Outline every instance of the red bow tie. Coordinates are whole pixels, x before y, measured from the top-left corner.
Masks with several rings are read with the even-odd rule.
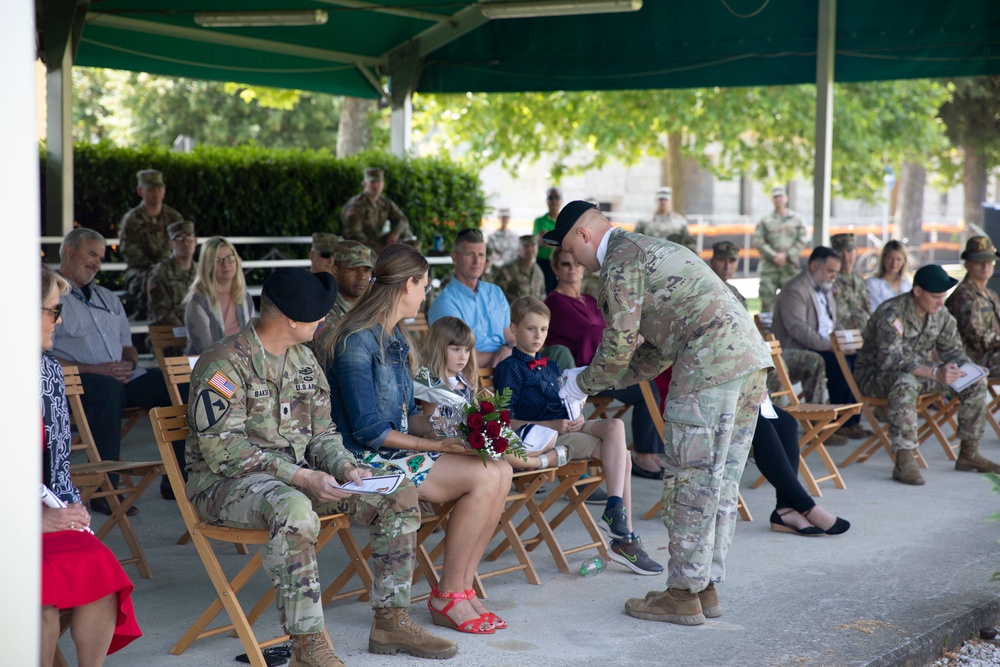
[[[540,359],[528,361],[529,370],[533,370],[537,368],[545,368],[547,365],[548,357],[541,357]]]

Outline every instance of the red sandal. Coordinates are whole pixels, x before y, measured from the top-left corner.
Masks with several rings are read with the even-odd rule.
[[[493,625],[496,630],[502,630],[507,629],[508,625],[504,620],[494,613],[487,611],[482,615],[486,621]],[[467,599],[471,600],[477,597],[476,593],[474,589],[469,589],[465,591]]]
[[[431,598],[451,600],[443,609],[439,610],[432,607],[430,597],[427,603],[431,613],[432,621],[435,625],[451,628],[460,632],[472,634],[495,634],[495,626],[487,619],[485,614],[458,624],[447,613],[462,600],[468,600],[469,598],[466,591],[458,592],[440,592],[435,584],[431,590]]]

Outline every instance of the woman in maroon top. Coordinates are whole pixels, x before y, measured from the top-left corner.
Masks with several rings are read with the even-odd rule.
[[[545,303],[551,311],[547,345],[564,345],[571,351],[577,366],[586,366],[590,363],[601,341],[605,327],[605,322],[595,298],[580,291],[584,267],[556,246],[551,256],[551,264],[558,281],[556,289],[548,294]],[[664,450],[662,441],[654,426],[639,386],[633,385],[623,389],[614,389],[603,392],[598,395],[612,397],[625,404],[633,406],[632,427],[633,449],[632,475],[661,480],[664,474],[661,456]],[[657,393],[656,385],[651,384],[653,391]]]

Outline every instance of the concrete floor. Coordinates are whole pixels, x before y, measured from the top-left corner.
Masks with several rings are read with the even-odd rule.
[[[624,600],[665,586],[665,577],[640,577],[615,564],[593,579],[558,573],[552,557],[540,549],[533,558],[544,584],[533,587],[519,572],[487,580],[490,608],[503,616],[511,627],[492,636],[475,637],[440,628],[434,630],[460,644],[460,653],[451,663],[469,666],[711,665],[727,666],[927,664],[938,656],[945,637],[960,641],[973,628],[996,622],[998,615],[997,585],[990,578],[1000,567],[1000,525],[986,520],[1000,505],[982,475],[956,472],[936,441],[920,448],[930,465],[923,488],[890,482],[891,462],[884,453],[845,469],[846,491],[824,484],[821,504],[852,522],[851,531],[838,537],[807,538],[772,532],[767,521],[775,500],[770,486],[748,489],[758,470],[748,463],[742,492],[755,521],[739,523],[728,561],[727,581],[719,587],[724,616],[695,628],[632,619],[623,612]],[[151,561],[154,579],[140,579],[132,566],[126,569],[135,582],[134,604],[144,636],[105,662],[109,667],[142,666],[229,665],[242,650],[238,640],[224,635],[196,642],[183,656],[168,655],[169,648],[213,599],[213,591],[193,547],[174,544],[184,530],[176,504],[160,499],[155,487],[140,501],[141,513],[132,520]],[[418,658],[377,656],[366,652],[371,613],[367,604],[353,601],[337,602],[326,609],[327,626],[340,656],[352,667],[427,664]],[[660,520],[636,521],[636,528],[653,558],[666,565],[667,534]],[[147,422],[128,436],[122,454],[136,461],[157,458]],[[659,498],[661,483],[633,477],[636,518]],[[332,545],[321,555],[321,572],[326,583],[347,563],[340,548]],[[583,529],[570,522],[556,533],[567,543],[583,541]],[[224,566],[232,572],[246,560],[225,545],[220,549]],[[988,427],[983,443],[984,454],[1000,459],[1000,442]],[[277,634],[276,616],[272,611],[257,626],[258,637]],[[424,602],[410,609],[415,620],[432,628]],[[850,446],[831,449],[835,461],[845,458]],[[60,645],[70,658],[73,647],[67,634]],[[252,592],[264,592],[267,583],[261,578]],[[363,531],[354,530],[361,545],[368,539]],[[427,592],[423,583],[414,592]]]

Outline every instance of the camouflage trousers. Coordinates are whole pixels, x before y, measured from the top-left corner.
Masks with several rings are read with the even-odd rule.
[[[759,292],[762,312],[773,312],[777,291],[800,272],[798,258],[789,258],[789,262],[785,266],[781,267],[769,262],[761,261],[759,272]]]
[[[825,398],[822,393],[823,387],[823,382],[826,378],[825,364],[823,359],[816,351],[801,349],[783,349],[782,357],[786,365],[791,381],[801,383],[806,402],[820,404],[825,402]],[[780,381],[775,370],[768,373],[767,387],[770,394],[781,390]]]
[[[228,526],[270,530],[271,540],[261,547],[263,568],[274,583],[276,603],[282,626],[288,634],[309,634],[323,631],[324,623],[316,549],[320,526],[318,515],[344,513],[354,522],[369,526],[374,580],[371,593],[371,606],[405,608],[409,606],[417,532],[420,520],[416,489],[408,480],[392,495],[358,494],[333,503],[315,504],[311,498],[300,490],[266,474],[253,474],[233,479],[223,478],[191,499],[199,514],[208,520]]]
[[[943,389],[942,385],[932,380],[919,378],[909,373],[876,371],[857,378],[860,390],[866,395],[888,399],[888,421],[890,440],[893,451],[901,449],[916,449],[919,445],[917,434],[919,426],[915,400],[919,394],[937,392]],[[960,406],[957,415],[959,440],[979,440],[983,434],[987,388],[985,382],[977,382],[958,394]]]
[[[756,426],[759,407],[766,383],[766,371],[760,370],[721,385],[675,397],[668,395],[664,408],[666,464],[663,495],[664,523],[669,532],[668,587],[700,592],[711,583],[723,581],[725,573],[725,559],[735,531],[740,482]]]

